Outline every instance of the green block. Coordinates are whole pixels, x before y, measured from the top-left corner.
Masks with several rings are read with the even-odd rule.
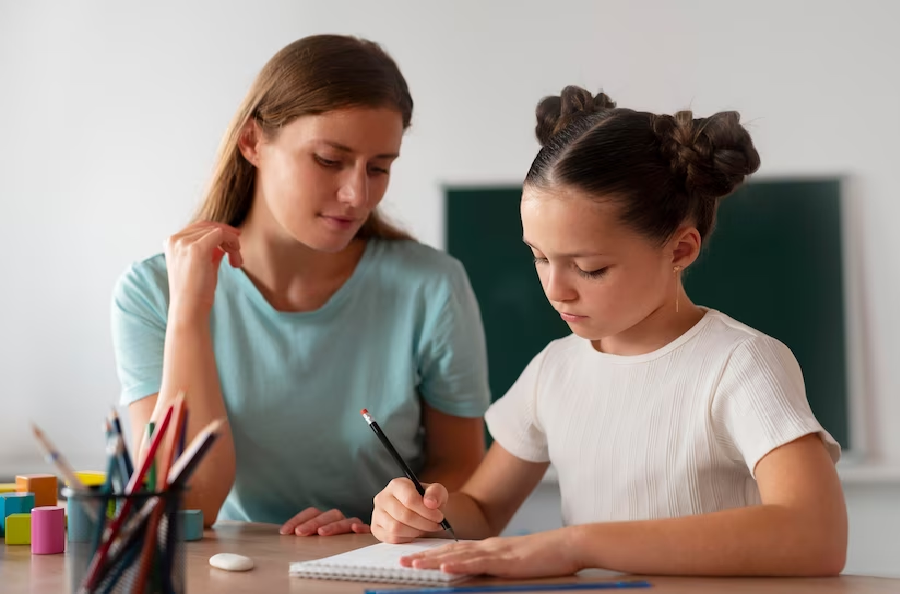
[[[6,519],[6,545],[31,545],[31,513],[15,513],[10,515]]]

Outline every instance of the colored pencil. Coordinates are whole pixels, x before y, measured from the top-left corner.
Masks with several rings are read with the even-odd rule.
[[[106,560],[111,544],[116,537],[133,505],[133,499],[126,497],[120,511],[107,530],[108,536],[102,542],[96,552],[86,572],[82,586],[88,590],[95,588],[97,576],[100,568]],[[167,410],[163,419],[146,453],[139,463],[139,470],[133,474],[125,490],[125,495],[133,495],[138,485],[142,484],[162,440],[172,416],[173,409],[171,405]]]

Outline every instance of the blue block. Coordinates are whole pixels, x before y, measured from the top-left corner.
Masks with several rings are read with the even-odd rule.
[[[180,532],[181,540],[188,541],[195,541],[203,539],[203,515],[201,510],[180,510],[179,513]]]
[[[35,497],[33,493],[0,493],[0,528],[5,534],[6,520],[7,516],[18,513],[30,514],[35,505]]]

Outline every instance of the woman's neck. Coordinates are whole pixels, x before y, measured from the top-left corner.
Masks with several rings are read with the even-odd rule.
[[[331,253],[317,251],[294,239],[264,229],[250,220],[241,229],[241,252],[243,259],[243,271],[275,309],[281,311],[310,311],[320,308],[351,277],[366,249],[366,241],[353,239],[342,251]]]
[[[635,356],[652,352],[665,346],[684,334],[698,323],[705,316],[705,310],[691,302],[681,287],[677,309],[674,301],[661,305],[639,323],[616,335],[593,341],[592,344],[595,350],[605,353],[626,356]]]

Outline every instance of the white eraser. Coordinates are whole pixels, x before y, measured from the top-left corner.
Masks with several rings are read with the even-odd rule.
[[[209,561],[210,565],[216,568],[228,571],[248,571],[254,567],[254,563],[250,558],[240,555],[228,553],[219,553],[211,557]]]

